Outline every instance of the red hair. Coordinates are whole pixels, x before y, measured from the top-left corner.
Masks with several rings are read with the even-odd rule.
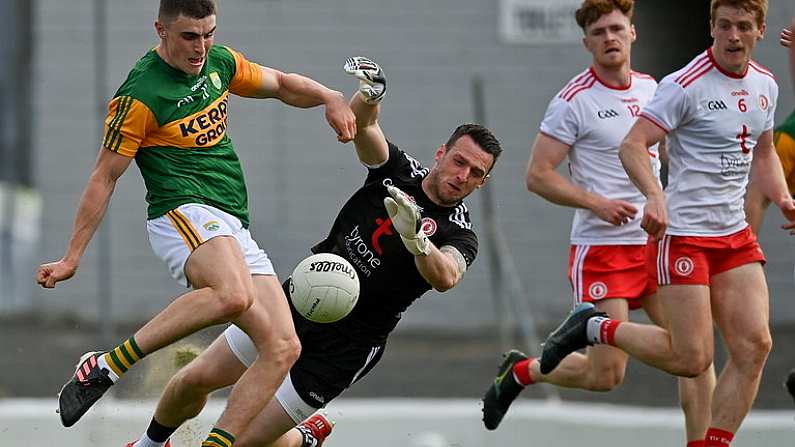
[[[716,16],[717,9],[721,6],[726,6],[744,10],[755,15],[756,17],[757,26],[760,28],[764,25],[766,18],[766,14],[768,10],[768,0],[711,0],[711,23],[714,23]]]
[[[579,9],[577,10],[575,15],[577,23],[584,31],[588,26],[597,21],[602,16],[618,10],[631,20],[634,12],[634,0],[584,0]]]

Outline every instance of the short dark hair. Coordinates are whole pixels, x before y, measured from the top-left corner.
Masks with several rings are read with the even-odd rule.
[[[158,18],[159,22],[169,23],[176,19],[180,14],[191,18],[202,19],[208,16],[216,14],[216,5],[214,0],[161,0],[159,9]]]
[[[471,123],[466,123],[457,127],[448,140],[446,144],[446,150],[453,146],[462,136],[467,135],[484,151],[492,155],[494,160],[489,170],[493,167],[502,151],[500,143],[491,131],[482,125]]]

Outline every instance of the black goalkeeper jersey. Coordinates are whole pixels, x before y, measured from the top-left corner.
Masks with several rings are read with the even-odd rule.
[[[477,254],[478,244],[466,205],[462,202],[453,207],[444,207],[434,204],[422,190],[421,183],[429,171],[415,159],[389,142],[389,159],[383,166],[369,170],[365,183],[350,198],[341,209],[327,238],[312,248],[312,253],[327,252],[334,253],[347,259],[357,270],[361,285],[358,303],[348,316],[337,322],[322,325],[338,331],[355,343],[374,345],[384,342],[410,304],[431,288],[416,268],[414,257],[404,246],[383,204],[383,199],[388,196],[386,185],[394,185],[414,199],[420,209],[423,231],[438,248],[447,245],[455,247],[465,258],[467,265],[471,265]]]

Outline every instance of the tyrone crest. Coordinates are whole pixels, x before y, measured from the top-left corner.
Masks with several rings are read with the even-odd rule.
[[[600,282],[593,282],[589,288],[589,295],[594,299],[602,299],[607,295],[608,289],[607,285],[603,282],[599,281]]]
[[[769,101],[765,95],[760,95],[759,98],[759,103],[761,110],[766,111],[769,105]]]
[[[677,258],[674,263],[674,268],[676,273],[681,276],[690,276],[693,272],[695,267],[693,261],[689,257],[683,256],[684,257]]]
[[[436,232],[437,228],[437,224],[433,218],[427,217],[423,217],[421,223],[421,229],[424,234],[428,237],[432,236]]]

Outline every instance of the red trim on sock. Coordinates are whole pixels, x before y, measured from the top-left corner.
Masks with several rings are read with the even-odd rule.
[[[705,442],[704,440],[697,440],[695,441],[691,441],[687,443],[687,447],[706,447]]]
[[[535,382],[530,375],[529,368],[530,364],[534,359],[529,357],[528,359],[520,361],[514,364],[512,371],[518,383],[524,386],[530,385],[535,383]]]
[[[729,447],[734,435],[733,433],[716,428],[710,427],[707,432],[705,439],[705,447]]]
[[[618,320],[608,319],[601,323],[600,330],[600,338],[603,343],[610,345],[614,345],[614,341],[615,333],[617,329],[622,322]]]

